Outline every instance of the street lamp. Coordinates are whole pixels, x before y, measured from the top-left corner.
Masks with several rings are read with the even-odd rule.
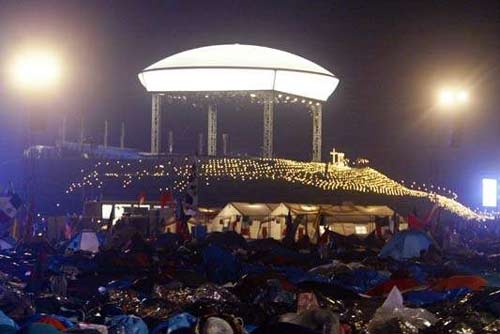
[[[30,49],[22,52],[17,55],[10,66],[9,71],[11,75],[11,79],[16,88],[20,90],[42,92],[56,87],[61,78],[61,68],[62,68],[60,59],[56,53],[50,50],[42,49]]]
[[[447,109],[456,108],[465,104],[469,103],[469,94],[467,90],[463,89],[457,89],[448,88],[441,90],[438,97],[439,105]]]
[[[449,146],[452,148],[457,148],[460,146],[462,127],[461,116],[455,112],[462,110],[470,101],[470,96],[467,89],[456,87],[448,87],[439,91],[437,96],[438,108],[453,113],[446,116],[447,120],[444,122],[445,126],[450,127],[451,132],[451,136],[449,140]],[[439,182],[438,177],[440,173],[440,167],[439,158],[440,156],[437,151],[439,144],[438,134],[437,133],[432,137],[437,136],[432,139],[433,143],[431,146],[430,167],[430,175],[434,182]]]
[[[35,153],[32,149],[35,128],[44,128],[45,120],[41,121],[35,121],[35,119],[39,119],[43,113],[38,109],[43,109],[42,105],[45,105],[39,99],[56,92],[56,89],[61,80],[62,68],[60,58],[53,50],[30,48],[16,54],[12,60],[8,65],[7,72],[10,76],[10,80],[13,88],[23,95],[28,94],[37,102],[29,107],[28,116],[30,120],[29,131],[29,139],[26,163],[26,197],[28,201],[27,209],[31,217],[34,217],[34,207],[35,197],[37,193],[36,188],[36,160]],[[31,238],[33,233],[33,222],[30,221],[25,229],[25,238]],[[36,117],[33,110],[37,110]]]

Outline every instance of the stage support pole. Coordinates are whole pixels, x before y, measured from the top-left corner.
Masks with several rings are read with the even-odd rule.
[[[227,133],[223,133],[222,137],[223,141],[223,156],[227,156],[229,151],[229,135]]]
[[[207,145],[207,150],[208,156],[216,156],[217,152],[217,106],[214,104],[209,104],[208,107],[208,126]]]
[[[120,143],[120,148],[123,149],[125,148],[125,122],[122,122],[121,125]]]
[[[157,155],[161,153],[161,124],[162,126],[161,118],[162,114],[161,113],[162,96],[159,94],[152,94],[152,110],[151,145],[151,153]]]
[[[61,137],[61,141],[63,145],[66,143],[67,139],[67,117],[65,114],[62,121]]]
[[[109,121],[107,120],[105,120],[104,127],[104,133],[103,144],[104,148],[107,148],[108,146],[109,127]]]
[[[168,135],[168,152],[170,155],[173,154],[174,142],[174,134],[173,130],[169,130]]]
[[[312,144],[312,162],[321,162],[321,157],[322,135],[322,104],[317,104],[310,107],[312,116],[313,133]]]
[[[274,107],[274,102],[273,95],[269,97],[264,100],[263,118],[263,158],[273,158],[273,129]]]
[[[80,120],[80,125],[79,142],[79,148],[81,152],[83,150],[84,138],[85,134],[84,125],[84,120],[83,115],[81,115]]]
[[[203,148],[203,143],[204,139],[203,137],[203,133],[199,133],[198,136],[198,149],[197,154],[200,156],[204,155]]]

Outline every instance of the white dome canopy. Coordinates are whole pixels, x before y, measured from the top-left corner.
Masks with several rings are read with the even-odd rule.
[[[275,91],[313,99],[325,102],[337,86],[339,81],[332,73],[320,66],[302,57],[283,51],[265,47],[246,45],[234,44],[232,45],[219,45],[203,47],[182,52],[171,56],[157,62],[143,70],[139,75],[140,81],[149,92],[198,92],[221,91]]]

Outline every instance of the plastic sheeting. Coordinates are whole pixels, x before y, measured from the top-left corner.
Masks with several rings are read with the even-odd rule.
[[[394,287],[380,308],[378,308],[368,326],[368,330],[370,334],[387,333],[398,333],[396,332],[412,333],[418,334],[420,330],[430,327],[437,322],[437,318],[431,313],[423,309],[415,309],[404,307],[403,302],[403,297],[397,287]],[[398,331],[395,331],[392,326],[400,327]]]

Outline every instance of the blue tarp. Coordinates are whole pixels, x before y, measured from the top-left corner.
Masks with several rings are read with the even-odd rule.
[[[109,334],[122,334],[124,329],[124,333],[131,334],[148,334],[149,332],[147,326],[142,319],[136,316],[132,315],[119,315],[111,318],[111,319],[107,325],[109,326]]]
[[[379,254],[380,257],[390,257],[396,260],[410,259],[413,258],[420,257],[422,251],[427,251],[429,247],[433,244],[432,239],[425,232],[416,230],[407,230],[398,233],[392,237],[390,241],[383,247]]]
[[[4,313],[1,310],[0,313],[0,325],[8,326],[17,329],[18,327],[14,320],[9,317]]]
[[[195,325],[197,321],[196,317],[188,313],[184,312],[185,313],[180,313],[173,316],[169,318],[165,321],[161,323],[156,327],[152,330],[151,334],[164,334],[179,333],[183,332],[188,333],[192,333],[191,328]],[[184,329],[186,331],[180,331]]]
[[[457,289],[454,289],[441,292],[429,290],[417,291],[408,292],[403,295],[405,303],[412,306],[420,307],[443,301],[449,301],[454,300],[470,292],[470,290],[466,288],[461,288]]]
[[[209,245],[202,252],[203,263],[206,274],[210,281],[219,284],[223,284],[229,282],[236,282],[240,277],[241,267],[239,262],[233,254],[223,248],[213,245]]]
[[[369,269],[360,268],[347,273],[342,274],[337,276],[332,279],[332,283],[337,285],[348,290],[358,293],[363,293],[372,288],[386,281],[389,277],[377,271]]]

